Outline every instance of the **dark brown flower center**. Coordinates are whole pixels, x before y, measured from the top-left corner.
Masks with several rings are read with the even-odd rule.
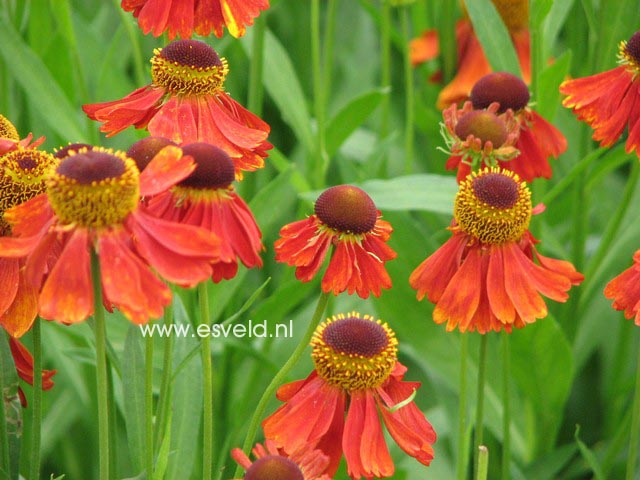
[[[342,320],[329,324],[323,332],[323,339],[327,346],[331,347],[334,351],[349,355],[356,355],[369,358],[377,355],[385,349],[389,343],[389,339],[386,332],[381,325],[375,322],[354,317],[349,317]]]
[[[634,33],[627,43],[625,48],[625,52],[637,63],[635,64],[640,64],[640,30],[639,32]]]
[[[459,120],[455,128],[455,133],[460,139],[464,140],[470,135],[481,140],[483,145],[490,140],[494,148],[498,148],[504,144],[508,137],[508,133],[507,128],[503,121],[495,114],[488,111],[472,111],[463,115]]]
[[[497,72],[486,75],[476,82],[471,91],[470,98],[475,109],[486,109],[491,103],[496,102],[500,103],[499,113],[503,113],[509,108],[515,111],[522,109],[528,104],[530,98],[530,94],[527,86],[522,79],[508,72]]]
[[[508,209],[513,207],[519,199],[519,184],[511,177],[503,175],[499,173],[490,173],[474,178],[472,185],[477,199],[491,206],[501,209]]]
[[[61,148],[55,152],[54,156],[59,159],[62,159],[69,156],[70,152],[79,152],[81,149],[92,150],[93,146],[88,144],[82,143],[73,143]]]
[[[234,181],[235,175],[235,170],[233,162],[227,153],[215,146],[205,143],[193,143],[182,147],[183,154],[191,156],[194,160],[196,164],[196,170],[188,177],[179,183],[180,186],[201,189],[215,189],[226,188]]]
[[[165,138],[159,137],[146,137],[133,144],[126,153],[127,156],[135,161],[137,166],[140,171],[143,171],[159,151],[165,147],[171,145],[176,145],[175,143]]]
[[[125,171],[125,166],[121,158],[106,152],[94,151],[89,151],[64,158],[56,169],[56,173],[69,179],[75,180],[78,184],[87,185],[103,180],[120,177]]]
[[[162,49],[160,56],[165,59],[171,62],[176,62],[181,65],[194,68],[201,68],[205,69],[213,67],[222,67],[222,62],[216,51],[207,44],[201,41],[187,39],[172,42]]]
[[[285,457],[274,455],[268,455],[257,460],[249,467],[244,476],[244,480],[304,480],[304,476],[299,467],[291,460]]]
[[[357,187],[349,185],[339,185],[327,189],[320,195],[315,204],[315,214],[325,224],[341,232],[359,234],[369,232],[374,228],[377,218],[377,210],[373,201],[366,192]]]

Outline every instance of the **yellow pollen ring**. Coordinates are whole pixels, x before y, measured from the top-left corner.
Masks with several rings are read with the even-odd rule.
[[[7,118],[0,114],[0,138],[7,139],[12,141],[16,141],[16,142],[20,140],[19,135],[15,127]]]
[[[531,201],[531,193],[525,182],[520,181],[518,175],[510,171],[494,167],[484,169],[478,172],[474,172],[461,182],[454,206],[454,217],[460,229],[466,233],[478,239],[481,243],[497,245],[519,240],[526,231],[530,223],[532,206]],[[513,205],[508,208],[499,208],[481,201],[474,190],[474,180],[488,174],[498,174],[512,179],[517,185],[517,199]]]
[[[170,61],[160,56],[161,49],[154,49],[154,56],[151,60],[152,68],[152,78],[155,85],[163,87],[167,92],[176,95],[192,96],[214,94],[223,90],[223,85],[229,70],[227,62],[225,58],[221,58],[222,66],[200,67],[183,65],[176,61]]]
[[[618,63],[622,65],[626,66],[628,71],[633,74],[634,80],[639,73],[640,75],[640,65],[636,59],[627,52],[627,40],[622,40],[619,45],[618,59]]]
[[[139,200],[139,173],[134,160],[127,157],[123,152],[100,148],[94,148],[93,152],[102,152],[110,154],[120,159],[124,164],[124,172],[117,177],[107,178],[84,184],[53,171],[46,183],[46,189],[52,208],[62,223],[89,228],[99,228],[122,224],[128,215],[137,208]],[[72,151],[70,156],[66,160],[78,154]]]
[[[312,357],[317,374],[331,385],[345,390],[349,392],[376,388],[382,385],[390,375],[397,361],[397,348],[398,342],[394,333],[387,324],[368,315],[362,317],[355,311],[347,315],[341,314],[336,315],[320,324],[315,331],[310,344],[312,348]],[[362,355],[337,351],[325,342],[323,338],[323,333],[328,326],[336,322],[342,321],[349,318],[357,318],[374,322],[384,330],[388,340],[386,347],[376,354],[369,357]]]
[[[184,205],[202,203],[222,203],[232,198],[229,194],[233,192],[234,190],[233,186],[215,189],[211,188],[198,188],[186,187],[177,185],[171,189],[171,192],[176,201],[175,207],[179,208]]]

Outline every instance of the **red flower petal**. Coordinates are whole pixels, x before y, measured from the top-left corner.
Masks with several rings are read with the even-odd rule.
[[[18,275],[19,283],[13,302],[3,314],[0,314],[0,323],[11,336],[18,338],[25,334],[32,326],[38,312],[38,290],[27,284],[23,274]],[[0,285],[0,291],[5,292]]]
[[[0,258],[0,292],[3,292],[0,296],[0,317],[4,314],[14,301],[18,289],[19,281],[19,261],[14,258]]]
[[[501,247],[492,247],[490,255],[486,286],[489,304],[494,315],[504,324],[511,324],[515,321],[516,315],[515,308],[508,295],[505,284],[504,263]]]
[[[149,196],[156,195],[168,189],[186,178],[194,171],[196,167],[192,157],[182,155],[182,150],[178,147],[169,145],[160,150],[140,174],[140,196]]]

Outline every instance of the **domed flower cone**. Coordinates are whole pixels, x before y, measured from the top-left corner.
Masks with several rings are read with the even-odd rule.
[[[20,139],[18,132],[15,127],[7,118],[0,114],[0,155],[4,155],[10,151],[20,148],[30,149],[34,149],[41,145],[45,141],[45,137],[41,137],[33,141],[33,134],[29,133],[24,139]]]
[[[530,96],[528,88],[521,79],[507,72],[496,72],[484,76],[474,85],[470,95],[472,107],[476,110],[488,110],[500,115],[510,110],[514,113],[514,117],[518,127],[517,140],[513,147],[519,152],[512,158],[497,157],[496,161],[483,161],[486,166],[498,166],[515,172],[523,179],[528,182],[540,177],[551,178],[552,170],[548,161],[549,157],[556,158],[567,149],[567,141],[560,131],[528,106]],[[460,156],[454,155],[447,160],[446,169],[457,169],[457,176],[459,183],[471,172],[472,166]],[[491,107],[494,103],[498,106]]]
[[[329,475],[334,476],[343,453],[351,479],[393,477],[394,466],[386,444],[382,428],[383,422],[400,448],[423,464],[428,466],[433,458],[432,444],[436,442],[436,433],[412,399],[420,383],[402,381],[407,369],[397,361],[397,339],[386,323],[353,312],[348,315],[339,315],[319,325],[311,342],[315,370],[305,379],[287,384],[278,389],[277,397],[286,403],[263,422],[265,436],[286,452],[295,452],[301,449],[319,449],[330,458]]]
[[[192,158],[196,166],[194,172],[167,191],[147,199],[148,210],[160,218],[200,227],[212,232],[220,239],[220,259],[212,264],[212,280],[217,283],[224,279],[232,279],[237,273],[239,259],[247,268],[262,267],[262,261],[259,254],[263,248],[261,241],[261,232],[248,206],[241,197],[235,193],[232,183],[234,179],[234,164],[230,157],[223,151],[215,146],[203,143],[194,143],[182,147],[183,154]],[[135,159],[139,167],[143,170],[147,150],[164,146],[165,140],[149,137],[138,142],[127,153]]]
[[[173,39],[177,35],[183,38],[189,38],[195,33],[204,37],[209,36],[212,32],[218,37],[222,37],[225,26],[231,35],[238,38],[244,35],[246,31],[246,26],[252,26],[255,18],[259,16],[261,10],[269,9],[269,0],[122,0],[121,5],[125,11],[131,11],[138,20],[139,25],[145,35],[151,33],[157,37],[167,31],[169,39]]]
[[[367,298],[371,292],[377,297],[381,295],[381,289],[391,288],[391,280],[383,265],[397,255],[387,244],[393,229],[389,223],[381,219],[381,215],[371,198],[360,188],[348,185],[339,185],[328,189],[321,194],[315,205],[315,213],[307,218],[284,226],[280,232],[280,238],[275,242],[276,260],[296,267],[296,277],[303,282],[308,282],[318,273],[330,248],[335,247],[322,281],[322,290],[337,295],[346,290],[351,294],[356,293],[363,298]]]
[[[24,262],[26,283],[38,290],[39,313],[43,318],[68,323],[81,322],[92,314],[94,304],[90,265],[91,250],[99,256],[103,302],[106,308],[117,307],[134,323],[145,323],[150,318],[159,318],[171,299],[171,290],[151,271],[151,267],[167,280],[185,286],[192,286],[212,275],[210,263],[218,258],[221,242],[212,234],[202,229],[155,218],[140,203],[140,196],[159,194],[190,174],[195,166],[176,146],[163,149],[140,175],[134,161],[122,153],[95,147],[92,151],[71,151],[49,175],[46,181],[46,192],[6,211],[3,217],[10,226],[13,237],[0,237],[0,253],[6,259],[18,259]]]
[[[453,235],[446,243],[417,267],[410,277],[410,285],[417,290],[417,299],[427,298],[436,305],[432,316],[436,323],[447,323],[446,330],[475,331],[482,333],[504,330],[510,332],[513,327],[520,328],[547,315],[547,307],[541,295],[560,302],[566,301],[571,287],[580,284],[584,278],[569,262],[544,257],[535,248],[537,241],[528,230],[532,209],[529,188],[512,172],[496,168],[486,168],[478,173],[472,173],[461,184],[455,201],[454,220],[450,229]]]
[[[256,444],[252,451],[255,458],[253,462],[239,449],[232,450],[231,455],[238,464],[244,468],[246,472],[243,479],[248,480],[274,479],[283,480],[332,480],[325,472],[329,464],[329,458],[319,450],[301,449],[289,455],[281,453],[273,441],[267,440],[264,445]]]
[[[223,86],[228,70],[227,61],[223,59],[206,43],[194,40],[178,40],[157,51],[152,59],[152,84],[139,88],[120,100],[84,105],[83,109],[90,118],[103,123],[100,130],[111,136],[133,125],[137,128],[147,128],[152,136],[165,138],[179,144],[203,142],[215,145],[222,149],[233,159],[238,179],[242,178],[242,171],[253,171],[263,167],[267,152],[272,146],[267,140],[270,128],[266,123],[243,107],[226,93]]]
[[[560,92],[567,96],[563,101],[564,106],[572,109],[579,121],[584,121],[594,130],[593,139],[600,142],[601,146],[608,147],[614,144],[627,128],[629,133],[624,150],[628,153],[635,151],[640,158],[640,115],[638,106],[640,102],[640,31],[635,33],[628,42],[622,41],[619,48],[619,67],[591,76],[565,81],[560,86]]]

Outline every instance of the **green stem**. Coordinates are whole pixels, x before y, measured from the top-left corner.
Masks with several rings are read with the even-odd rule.
[[[484,404],[484,395],[486,371],[487,335],[482,335],[480,342],[480,350],[478,364],[477,398],[476,411],[475,436],[474,446],[476,471],[479,475],[479,447],[483,445],[483,426]]]
[[[441,18],[439,19],[440,31],[439,39],[440,43],[440,50],[443,79],[445,85],[454,77],[456,69],[456,63],[457,59],[455,26],[457,13],[456,10],[455,2],[448,0],[441,1]]]
[[[478,447],[478,470],[476,480],[486,480],[488,476],[489,454],[487,447],[482,445]]]
[[[0,463],[0,471],[7,472],[11,472],[9,445],[7,426],[7,421],[5,409],[5,398],[4,394],[5,390],[5,386],[0,377]],[[5,335],[0,331],[0,341],[5,341]]]
[[[510,340],[508,331],[502,331],[502,362],[503,384],[503,441],[502,464],[502,480],[510,480],[511,446],[510,425],[511,421],[510,400]]]
[[[264,47],[266,24],[264,14],[256,19],[252,31],[253,35],[252,42],[252,51],[249,74],[248,109],[258,116],[262,116],[263,102],[263,95],[264,91],[262,86],[263,78]]]
[[[163,438],[166,431],[171,403],[172,391],[172,368],[174,337],[171,335],[164,338],[163,366],[158,405],[158,411],[156,416],[157,420],[155,443],[156,448],[160,447]],[[164,316],[164,323],[167,328],[173,323],[173,304],[165,309]]]
[[[313,82],[314,108],[317,129],[315,165],[314,178],[318,188],[323,188],[327,164],[327,160],[325,130],[325,103],[322,76],[321,42],[320,25],[320,0],[312,0],[311,11],[311,54]]]
[[[201,337],[201,351],[203,375],[204,399],[203,405],[204,411],[203,436],[203,480],[211,480],[213,465],[213,440],[214,436],[213,427],[213,377],[211,353],[211,339],[210,335],[205,335]],[[209,300],[207,286],[207,282],[203,282],[198,285],[198,296],[200,312],[200,321],[202,325],[210,326],[209,315]]]
[[[325,32],[323,48],[324,55],[323,70],[323,94],[325,100],[330,98],[333,67],[334,60],[333,55],[335,39],[335,33],[337,10],[337,4],[336,0],[329,0],[327,6],[327,14],[325,26]]]
[[[457,480],[465,480],[467,476],[468,447],[467,428],[467,368],[468,346],[468,334],[462,334],[460,345],[460,376],[459,399],[458,426],[457,464]]]
[[[329,293],[322,292],[310,323],[301,341],[286,362],[267,387],[260,400],[256,408],[250,423],[246,439],[243,445],[243,449],[245,453],[249,452],[252,446],[263,415],[266,408],[267,404],[277,389],[287,377],[291,370],[297,363],[308,345],[318,324],[320,323],[329,299]],[[242,468],[238,466],[233,478],[239,478]]]
[[[102,295],[101,278],[99,260],[96,253],[92,252],[91,270],[93,287],[94,303],[95,336],[96,342],[96,369],[98,404],[99,455],[100,475],[100,479],[107,479],[111,478],[109,473],[110,461],[109,422],[110,413],[109,410],[109,394],[107,368],[106,345],[106,329],[104,311],[102,301]]]
[[[380,40],[381,44],[381,88],[385,91],[389,91],[391,86],[391,8],[389,0],[381,0],[381,36]],[[389,133],[390,117],[390,95],[388,94],[383,97],[381,108],[380,139],[382,140],[386,139]],[[387,157],[386,153],[381,161],[383,177],[386,173],[387,167]]]
[[[640,437],[640,352],[638,352],[637,358],[635,390],[634,395],[632,420],[631,423],[631,429],[626,471],[626,480],[634,480],[636,462],[638,454],[638,450]]]
[[[33,352],[33,394],[32,413],[33,417],[32,426],[31,442],[30,479],[38,479],[40,476],[41,435],[42,413],[42,353],[41,330],[41,323],[39,318],[35,318],[32,328]]]
[[[145,374],[145,416],[146,438],[146,464],[147,478],[153,478],[154,458],[154,453],[153,410],[153,337],[150,335],[145,338],[145,365],[146,369]]]
[[[413,69],[411,64],[410,55],[409,43],[411,39],[410,18],[410,6],[403,6],[402,11],[401,18],[403,37],[406,41],[403,51],[405,86],[405,110],[406,114],[405,121],[405,173],[410,174],[412,170],[413,160],[414,130],[414,86]]]

